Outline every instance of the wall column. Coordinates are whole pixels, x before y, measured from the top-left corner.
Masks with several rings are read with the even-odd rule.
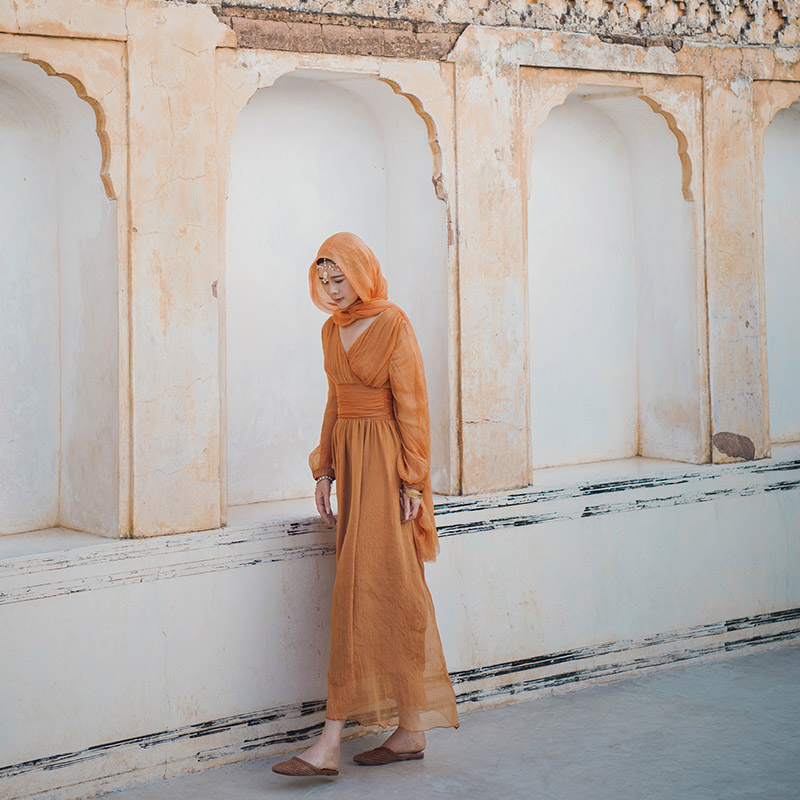
[[[456,64],[456,138],[458,158],[458,207],[461,337],[461,400],[462,490],[465,494],[527,485],[529,479],[527,405],[528,394],[525,237],[525,182],[521,180],[521,148],[515,145],[518,130],[519,66],[503,60],[500,44],[474,27],[463,33],[452,54]]]
[[[726,79],[707,79],[704,94],[705,115],[706,259],[709,330],[709,356],[711,411],[712,459],[715,463],[765,457],[769,453],[767,409],[764,388],[766,376],[765,350],[762,346],[760,296],[761,254],[759,244],[755,178],[752,82],[739,76]]]
[[[133,440],[133,537],[214,528],[220,526],[219,324],[215,282],[220,278],[215,94],[208,89],[215,85],[215,50],[230,34],[207,7],[188,8],[164,5],[155,17],[152,8],[133,5],[128,7],[131,171],[130,175]]]

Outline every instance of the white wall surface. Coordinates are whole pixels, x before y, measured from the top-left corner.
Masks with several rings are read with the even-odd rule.
[[[800,103],[789,108],[779,112],[765,133],[764,152],[764,203],[763,207],[766,310],[770,435],[772,442],[800,441],[800,223]]]
[[[533,468],[641,455],[697,462],[703,461],[702,400],[697,314],[694,204],[684,200],[677,143],[664,118],[625,88],[579,87],[536,131],[531,161],[528,215],[532,462]]]
[[[26,91],[27,80],[20,81],[20,72],[29,79],[33,64],[22,72],[18,59],[0,56],[0,229],[0,269],[6,294],[0,321],[0,421],[0,533],[30,530],[55,524],[58,517],[60,400],[59,364],[58,209],[56,199],[55,161],[45,107]]]
[[[97,121],[89,105],[68,95],[72,88],[64,84],[65,104],[70,99],[68,123],[64,115],[57,141],[59,163],[59,248],[61,279],[61,394],[62,400],[60,525],[110,536],[118,536],[119,453],[118,324],[117,203],[107,200],[100,177],[101,151],[94,129]]]
[[[555,108],[535,134],[528,211],[528,244],[530,329],[532,466],[537,467],[627,457],[637,453],[636,293],[633,206],[629,156],[619,131],[601,111],[573,94],[564,105]]]
[[[616,98],[612,97],[594,102],[614,121],[623,138],[630,157],[637,270],[637,358],[639,422],[639,454],[649,457],[701,462],[708,458],[703,449],[701,380],[698,333],[697,265],[695,243],[694,203],[684,200],[682,189],[682,170],[678,152],[678,144],[665,119],[636,97]]]
[[[376,79],[324,73],[306,73],[282,77],[272,87],[258,91],[240,115],[232,149],[226,237],[227,437],[229,503],[235,504],[311,495],[313,486],[307,464],[308,453],[317,445],[327,386],[323,371],[319,330],[326,317],[311,304],[306,272],[321,242],[333,232],[348,230],[359,234],[377,254],[389,282],[389,297],[407,310],[417,332],[427,367],[433,422],[434,474],[445,476],[448,447],[446,231],[442,204],[436,200],[431,182],[432,160],[425,127],[408,102]]]
[[[13,355],[0,363],[0,402],[4,429],[14,434],[0,440],[0,532],[31,530],[56,524],[111,536],[118,535],[118,369],[116,204],[107,200],[100,178],[101,156],[94,113],[65,80],[47,77],[39,67],[13,56],[0,59],[0,101],[5,107],[0,135],[4,140],[0,153],[2,220],[0,255],[12,299],[0,320],[3,351]]]

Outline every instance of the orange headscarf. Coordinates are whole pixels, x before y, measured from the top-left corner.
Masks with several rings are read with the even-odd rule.
[[[332,314],[334,323],[345,327],[357,319],[375,316],[389,308],[399,309],[396,305],[388,301],[388,288],[386,280],[381,271],[378,259],[369,247],[355,234],[344,232],[331,235],[321,246],[314,261],[309,268],[309,283],[311,296],[315,305],[327,313]],[[333,261],[345,276],[357,294],[359,299],[346,309],[341,309],[330,298],[323,288],[318,276],[316,262],[322,258]]]

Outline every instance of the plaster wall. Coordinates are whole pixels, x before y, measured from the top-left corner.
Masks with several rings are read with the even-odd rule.
[[[767,348],[769,392],[769,425],[771,442],[800,441],[800,372],[798,368],[798,353],[800,349],[800,315],[797,310],[800,293],[800,228],[797,224],[797,210],[800,206],[800,105],[796,104],[789,108],[779,111],[765,133],[764,142],[764,196],[763,207]]]
[[[2,111],[0,156],[3,179],[0,183],[0,215],[5,222],[0,228],[0,258],[9,293],[5,311],[0,318],[0,349],[7,355],[0,362],[0,383],[3,387],[0,416],[4,421],[5,434],[0,441],[0,532],[16,532],[55,525],[58,518],[60,427],[58,236],[58,216],[54,154],[44,109],[19,86],[17,57],[0,57],[0,100]],[[39,220],[41,227],[32,225],[31,220]]]
[[[11,358],[6,360],[2,399],[13,436],[6,440],[0,472],[4,486],[0,532],[16,532],[57,524],[111,536],[118,534],[118,421],[117,254],[116,204],[107,199],[100,177],[101,156],[93,111],[66,81],[46,76],[40,67],[9,54],[0,60],[0,71],[7,108],[5,133],[4,210],[3,251],[15,296],[2,323]]]
[[[378,255],[390,286],[390,298],[407,311],[418,335],[428,377],[432,423],[433,479],[441,491],[449,486],[448,286],[445,211],[432,186],[432,156],[424,123],[406,99],[395,94],[387,84],[372,77],[305,70],[279,78],[272,87],[259,90],[240,114],[232,150],[226,238],[226,283],[228,500],[231,505],[309,495],[308,453],[317,439],[327,391],[318,332],[325,317],[309,302],[307,272],[318,245],[333,232],[346,229],[360,234]]]
[[[638,452],[636,250],[630,157],[620,133],[610,118],[594,105],[574,96],[553,110],[536,134],[532,157],[528,211],[528,246],[531,382],[531,458],[533,468],[632,456]]]

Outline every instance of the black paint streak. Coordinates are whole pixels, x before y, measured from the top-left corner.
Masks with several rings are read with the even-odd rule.
[[[585,506],[582,512],[573,511],[545,513],[511,517],[505,517],[446,525],[438,525],[439,537],[485,532],[507,528],[531,526],[544,522],[550,522],[598,516],[707,502],[722,498],[751,496],[769,492],[794,490],[800,488],[800,479],[761,486],[750,486],[711,490],[687,495],[683,494],[647,499],[637,499],[626,502],[592,505]],[[586,490],[587,495],[595,493]],[[603,493],[609,490],[603,489]]]
[[[454,686],[482,679],[523,672],[533,669],[564,663],[579,662],[586,659],[626,652],[630,650],[663,645],[675,642],[696,640],[732,631],[785,622],[800,621],[800,607],[781,611],[697,626],[684,630],[667,632],[650,636],[636,642],[628,640],[607,643],[482,667],[451,673],[451,679]],[[800,630],[799,626],[788,633],[793,636]]]
[[[800,630],[796,629],[729,642],[722,642],[679,654],[671,653],[632,661],[604,665],[515,682],[510,684],[458,693],[456,697],[459,704],[473,703],[499,696],[511,696],[545,688],[551,688],[608,676],[617,676],[646,669],[689,661],[714,653],[735,651],[745,647],[777,643],[797,636]]]

